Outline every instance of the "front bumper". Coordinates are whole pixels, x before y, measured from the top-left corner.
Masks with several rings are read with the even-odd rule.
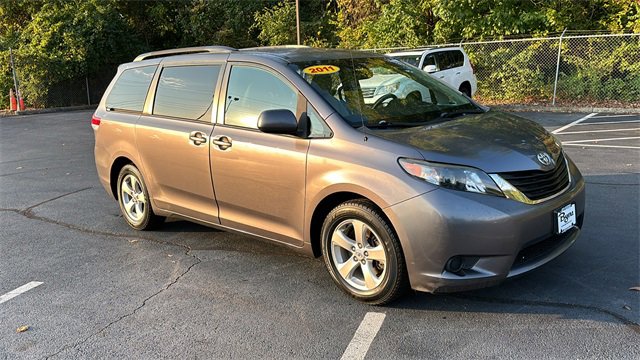
[[[393,223],[402,245],[412,288],[419,291],[436,292],[448,292],[474,289],[495,285],[510,277],[520,275],[543,265],[561,254],[573,244],[579,235],[584,215],[585,201],[584,180],[573,162],[568,161],[572,180],[569,188],[560,196],[536,205],[526,204],[505,198],[443,189],[439,189],[413,198],[385,209],[387,215]],[[554,211],[569,203],[576,203],[577,226],[557,236],[554,231],[555,223]],[[474,260],[473,266],[466,270],[455,273],[445,270],[446,262],[454,256]]]

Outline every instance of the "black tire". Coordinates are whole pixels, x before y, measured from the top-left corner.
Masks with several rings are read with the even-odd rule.
[[[358,300],[371,305],[382,305],[390,303],[405,293],[409,289],[408,277],[403,253],[398,239],[390,224],[370,201],[363,199],[358,199],[345,202],[333,209],[327,216],[322,227],[321,237],[322,253],[325,265],[332,278],[341,290]],[[377,286],[371,290],[358,289],[341,276],[337,268],[335,261],[334,247],[331,240],[336,228],[352,220],[363,222],[371,231],[369,231],[370,241],[374,241],[376,246],[383,245],[385,252],[386,260],[382,266],[385,271],[380,275],[381,281]],[[359,267],[355,252],[348,256],[354,255],[353,260]],[[353,271],[354,276],[358,270],[365,277],[362,269]],[[339,248],[337,252],[349,253]],[[378,262],[372,261],[377,266],[381,266]],[[343,264],[352,259],[348,258]],[[361,264],[368,263],[369,259]]]
[[[164,217],[161,217],[154,214],[147,188],[143,178],[139,170],[134,166],[130,164],[124,166],[121,170],[118,177],[117,188],[118,200],[121,212],[126,222],[133,228],[137,230],[151,230],[156,228],[164,222]],[[127,181],[133,177],[139,182],[139,186],[133,186],[138,189],[138,194],[144,195],[145,203],[142,205],[143,211],[139,212],[139,218],[130,215],[125,208],[125,196],[123,196],[123,183],[126,177]]]
[[[467,97],[471,98],[471,88],[469,84],[468,83],[464,83],[460,85],[459,91],[466,95]]]

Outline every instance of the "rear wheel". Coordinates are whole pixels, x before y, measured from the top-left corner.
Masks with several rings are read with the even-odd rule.
[[[403,253],[394,231],[374,205],[365,200],[354,200],[343,203],[332,210],[325,220],[322,229],[322,251],[325,264],[332,278],[341,289],[358,300],[374,305],[381,305],[391,302],[404,293],[408,287],[408,282]]]
[[[462,84],[461,83],[459,90],[461,92],[470,98],[471,98],[471,86],[466,82]]]
[[[121,170],[118,179],[117,188],[119,205],[124,218],[131,227],[137,230],[149,230],[154,228],[163,222],[164,218],[154,215],[147,189],[139,170],[134,165],[126,165]]]

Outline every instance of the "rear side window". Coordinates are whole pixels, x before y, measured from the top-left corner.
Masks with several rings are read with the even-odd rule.
[[[166,67],[163,69],[159,79],[154,102],[153,114],[194,120],[200,120],[208,111],[212,104],[215,89],[220,69],[220,65],[208,65],[204,66],[186,66]]]
[[[445,51],[436,53],[439,70],[445,70],[457,67],[463,66],[464,61],[464,57],[461,51],[457,50],[452,51]]]
[[[452,67],[459,67],[463,66],[464,62],[464,56],[462,52],[457,50],[455,51],[450,51],[450,53],[452,60]]]
[[[266,110],[281,109],[289,110],[296,115],[298,94],[294,89],[272,73],[261,69],[241,66],[233,66],[230,76],[225,107],[225,124],[250,128],[257,128],[257,119],[261,112]]]
[[[106,107],[115,110],[126,110],[140,112],[143,110],[145,99],[154,74],[157,66],[148,66],[124,70],[114,85],[106,101]]]

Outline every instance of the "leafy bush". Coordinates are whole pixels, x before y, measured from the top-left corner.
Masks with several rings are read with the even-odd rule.
[[[571,39],[563,49],[563,55],[560,75],[558,85],[558,96],[559,100],[576,101],[591,101],[606,100],[622,102],[638,102],[640,98],[640,39],[601,38],[592,38],[588,39]]]

